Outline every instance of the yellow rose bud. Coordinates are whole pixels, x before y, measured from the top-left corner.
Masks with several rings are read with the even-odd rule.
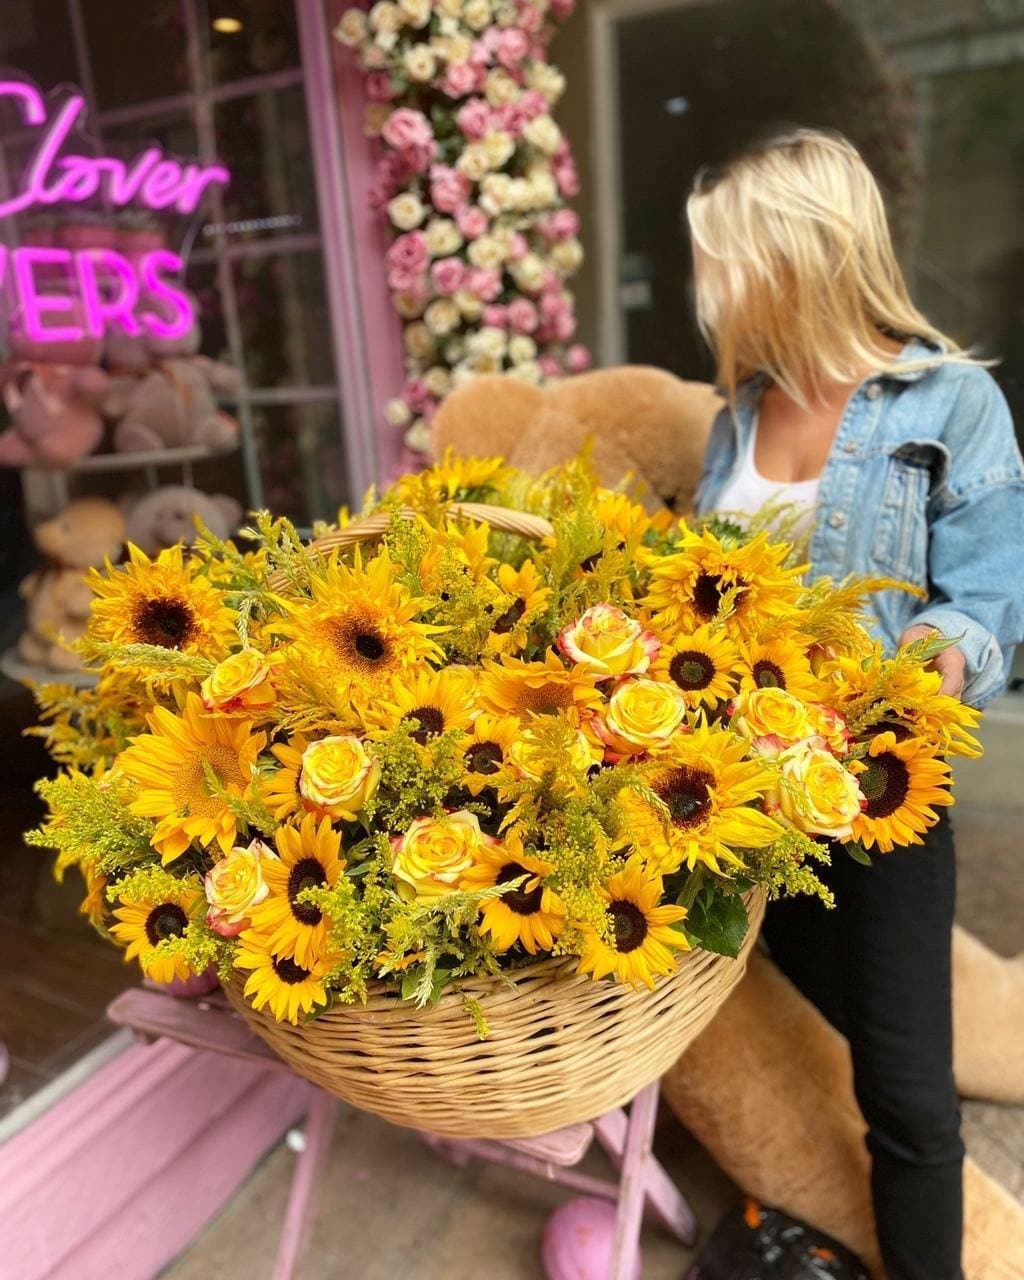
[[[848,839],[852,834],[852,824],[863,808],[863,797],[856,779],[829,751],[802,742],[777,757],[781,773],[777,801],[778,807],[782,814],[801,831],[835,840]]]
[[[200,692],[206,711],[229,715],[255,716],[272,709],[276,697],[272,681],[273,661],[257,650],[252,648],[242,650],[222,660],[201,685]]]
[[[298,787],[302,797],[313,807],[334,820],[354,821],[376,789],[380,774],[380,762],[370,755],[361,741],[352,735],[326,737],[310,743],[303,753]]]
[[[270,893],[263,876],[263,859],[276,857],[272,850],[260,840],[253,840],[247,848],[235,847],[207,873],[204,881],[205,893],[209,908],[206,921],[211,929],[223,937],[237,936],[249,923],[248,916],[251,908],[264,900]]]
[[[393,859],[392,870],[400,896],[410,900],[438,897],[457,889],[462,878],[474,862],[474,852],[482,845],[495,842],[480,829],[477,816],[463,809],[439,819],[426,817],[415,820],[405,834],[392,840]]]
[[[676,732],[683,720],[687,707],[685,697],[672,683],[644,679],[623,680],[613,693],[603,715],[595,722],[598,734],[607,747],[617,754],[626,755],[653,749],[663,744]]]
[[[639,623],[611,604],[599,604],[592,607],[559,634],[557,644],[562,653],[572,661],[602,679],[646,672],[660,647],[658,640]]]
[[[815,732],[807,707],[800,699],[780,688],[768,687],[749,691],[738,696],[733,705],[730,728],[749,739],[760,754],[773,757],[794,744],[814,736]]]

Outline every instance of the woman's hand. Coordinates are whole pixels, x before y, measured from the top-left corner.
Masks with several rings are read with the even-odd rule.
[[[942,675],[941,693],[959,698],[964,688],[966,679],[966,661],[962,650],[957,646],[950,646],[935,657],[928,665]],[[936,628],[922,624],[909,627],[900,637],[900,647],[937,633]]]

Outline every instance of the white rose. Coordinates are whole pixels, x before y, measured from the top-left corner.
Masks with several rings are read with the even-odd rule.
[[[510,195],[513,181],[506,173],[488,174],[481,183],[481,192],[479,202],[485,212],[494,217],[513,206]]]
[[[432,39],[430,43],[432,48],[438,56],[448,62],[457,63],[468,62],[473,51],[473,44],[467,37],[459,33],[458,23],[450,24],[454,29]]]
[[[354,47],[365,41],[367,34],[367,21],[366,14],[360,9],[352,8],[345,11],[340,20],[334,29],[334,36],[343,44],[349,47]]]
[[[483,300],[470,291],[460,290],[453,295],[453,300],[464,318],[471,321],[478,319],[482,314],[484,305]]]
[[[432,435],[430,426],[423,418],[416,420],[404,434],[403,441],[407,448],[419,453],[427,453],[431,451]]]
[[[427,26],[430,20],[432,9],[431,0],[398,0],[399,7],[410,25],[418,29]]]
[[[425,215],[425,209],[418,196],[411,192],[405,192],[394,197],[387,206],[390,219],[395,226],[404,231],[409,231],[419,226]]]
[[[525,361],[508,369],[508,376],[533,385],[539,385],[543,379],[543,374],[539,364],[535,361]]]
[[[452,367],[456,366],[465,357],[465,339],[461,336],[452,337],[444,346],[443,353],[445,361]]]
[[[514,365],[518,365],[534,361],[537,354],[537,347],[535,342],[529,335],[514,335],[508,343],[508,354]]]
[[[539,61],[535,61],[528,65],[526,76],[527,87],[537,90],[550,103],[554,104],[563,95],[565,88],[565,78],[558,69],[546,63]]]
[[[492,12],[489,0],[464,0],[462,16],[467,25],[474,31],[482,31],[491,21]]]
[[[472,265],[478,268],[493,270],[500,269],[505,260],[505,252],[499,242],[491,235],[480,236],[468,246],[467,255]]]
[[[431,356],[435,348],[434,338],[426,323],[416,321],[406,326],[403,337],[405,348],[409,355],[415,359],[426,359]]]
[[[527,211],[532,209],[537,203],[534,191],[531,182],[524,178],[515,178],[510,185],[509,192],[510,207],[520,211]]]
[[[399,5],[387,0],[380,0],[369,10],[369,25],[376,33],[397,33],[405,23],[405,17]]]
[[[424,314],[424,321],[429,332],[436,336],[445,336],[458,326],[461,318],[459,310],[455,303],[449,298],[439,298],[432,302],[427,308]]]
[[[369,43],[361,50],[361,62],[363,67],[368,70],[375,70],[387,68],[390,60],[388,54],[374,43]],[[384,107],[388,104],[375,104],[369,105]]]
[[[385,417],[389,425],[398,428],[407,426],[412,421],[412,414],[404,400],[398,399],[392,399],[385,405]]]
[[[435,7],[438,13],[445,19],[457,19],[462,16],[463,8],[463,0],[435,0]]]
[[[457,252],[463,246],[463,239],[454,221],[449,218],[434,217],[428,222],[425,229],[428,250],[433,258],[447,257]]]
[[[488,73],[485,83],[485,95],[489,104],[494,108],[515,102],[518,98],[520,93],[519,87],[515,80],[505,71],[500,69],[495,69]]]
[[[487,134],[481,144],[487,156],[490,168],[496,170],[502,168],[515,153],[515,143],[510,134],[500,131],[495,131]]]
[[[395,309],[403,319],[416,319],[422,315],[425,304],[423,298],[414,293],[403,291],[392,294],[392,302]]]
[[[503,359],[508,347],[508,341],[505,332],[499,328],[485,326],[469,337],[467,344],[473,357],[482,356],[498,360]]]
[[[463,150],[456,162],[456,169],[472,181],[478,181],[486,175],[490,167],[489,159],[486,151],[481,143],[472,143]]]
[[[577,239],[571,238],[555,244],[550,251],[550,257],[553,264],[562,276],[572,275],[581,266],[584,256],[582,246]]]
[[[549,168],[533,168],[528,175],[527,183],[531,191],[531,201],[535,207],[543,207],[557,203],[558,197],[558,188],[553,175]]]
[[[522,132],[529,142],[547,155],[552,155],[558,148],[562,140],[562,132],[550,115],[542,114],[527,122]]]
[[[473,374],[485,374],[502,372],[503,363],[501,358],[480,353],[473,356],[466,362]]]
[[[374,43],[378,46],[379,49],[389,54],[394,50],[399,40],[399,35],[397,32],[385,31],[377,34],[374,39]]]
[[[509,269],[513,277],[520,288],[529,293],[536,293],[541,287],[545,273],[545,267],[543,262],[537,254],[531,252],[527,254],[517,262],[509,264]]]
[[[452,381],[450,371],[439,364],[429,369],[423,376],[423,380],[430,394],[440,399],[446,396],[451,389]]]
[[[434,77],[437,69],[437,61],[435,55],[426,45],[418,44],[407,50],[404,55],[403,62],[405,69],[411,80],[421,83],[426,83]]]

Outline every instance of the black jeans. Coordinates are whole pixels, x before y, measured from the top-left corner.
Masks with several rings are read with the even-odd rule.
[[[771,904],[763,930],[774,959],[787,976],[850,1041],[858,1103],[868,1126],[867,1145],[872,1158],[872,1192],[880,1245],[889,1280],[961,1280],[963,1146],[952,1066],[951,939],[955,898],[955,857],[952,831],[946,814],[921,846],[898,848],[888,855],[874,854],[872,868],[856,863],[840,848],[833,849],[833,864],[821,875],[835,892],[836,908],[830,912],[815,900],[800,898]]]

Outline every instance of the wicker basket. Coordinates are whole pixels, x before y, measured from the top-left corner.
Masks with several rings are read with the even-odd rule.
[[[575,958],[547,959],[496,978],[471,979],[424,1011],[403,1002],[385,984],[373,984],[366,1004],[338,1008],[309,1023],[293,1026],[252,1008],[242,994],[245,979],[240,976],[225,987],[228,998],[249,1025],[295,1072],[353,1105],[401,1125],[449,1137],[511,1138],[533,1136],[594,1118],[627,1102],[643,1087],[662,1075],[712,1018],[743,974],[764,913],[764,894],[758,889],[746,896],[750,927],[741,955],[735,960],[700,950],[682,953],[677,969],[648,992],[575,974]],[[539,539],[551,531],[544,519],[501,508],[459,503],[452,511],[487,521],[494,528]],[[324,551],[375,539],[387,528],[388,517],[370,517],[317,541],[316,546]],[[490,1036],[481,1042],[462,995],[474,997],[482,1005]]]

